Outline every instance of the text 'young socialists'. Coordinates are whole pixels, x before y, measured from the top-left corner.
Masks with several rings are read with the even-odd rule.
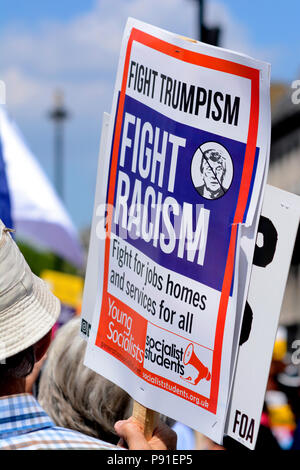
[[[109,301],[109,307],[108,316],[110,319],[108,326],[108,330],[107,339],[111,341],[115,344],[119,346],[122,350],[130,355],[134,359],[141,364],[144,358],[144,352],[138,343],[136,345],[135,339],[132,333],[133,318],[127,313],[123,311],[116,305],[114,300],[108,297]]]
[[[159,248],[164,254],[175,254],[180,258],[203,265],[205,257],[210,211],[204,208],[202,204],[196,205],[186,201],[179,203],[174,195],[183,183],[177,170],[178,159],[183,157],[186,144],[186,139],[165,130],[126,111],[124,118],[123,131],[120,148],[119,165],[115,197],[115,207],[113,221],[114,229],[124,239],[141,240]]]

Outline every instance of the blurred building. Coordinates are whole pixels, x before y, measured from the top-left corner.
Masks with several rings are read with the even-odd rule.
[[[291,86],[280,83],[272,84],[271,91],[272,121],[272,130],[270,160],[270,166],[268,178],[268,183],[284,190],[300,195],[300,104],[295,104],[292,99],[292,95],[295,91]],[[300,233],[298,229],[298,233],[284,299],[281,312],[280,323],[293,329],[296,336],[299,332],[300,318]]]

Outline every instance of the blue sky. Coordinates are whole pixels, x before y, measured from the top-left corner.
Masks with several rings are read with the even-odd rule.
[[[49,177],[53,181],[53,129],[46,115],[51,106],[55,89],[59,88],[64,92],[65,100],[72,116],[66,125],[65,158],[65,205],[77,227],[82,228],[90,224],[92,214],[100,133],[103,112],[110,110],[122,31],[129,15],[180,34],[196,37],[197,13],[196,0],[1,0],[0,31],[0,79],[5,81],[7,88],[7,107],[21,129],[29,146]],[[223,46],[248,54],[272,64],[272,80],[282,80],[289,83],[300,75],[300,30],[298,23],[300,4],[299,0],[288,0],[281,2],[270,0],[207,0],[207,23],[220,24],[223,29]]]
[[[65,21],[70,19],[76,15],[88,10],[92,8],[93,4],[93,0],[58,0],[54,1],[46,0],[42,1],[34,0],[3,0],[1,3],[1,7],[0,26],[3,27],[10,23],[19,22],[29,26],[38,25],[41,20],[58,20]]]

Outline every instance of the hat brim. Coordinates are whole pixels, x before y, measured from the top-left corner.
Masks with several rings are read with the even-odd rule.
[[[33,274],[33,288],[31,294],[27,296],[16,304],[2,312],[1,311],[0,334],[0,361],[3,363],[8,358],[24,350],[33,345],[46,335],[53,327],[59,316],[61,307],[59,301],[52,293],[45,282]]]

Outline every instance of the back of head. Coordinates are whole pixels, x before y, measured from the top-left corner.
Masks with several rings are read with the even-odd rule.
[[[10,234],[11,230],[6,227],[0,219],[0,376],[2,383],[6,380],[24,377],[31,371],[35,360],[33,346],[50,332],[60,313],[60,304],[57,298],[53,296],[46,284],[32,273],[18,247]]]
[[[114,443],[119,440],[113,428],[115,422],[130,416],[132,405],[129,395],[114,384],[83,365],[86,343],[79,335],[80,319],[76,317],[63,326],[58,332],[50,348],[45,366],[41,376],[38,399],[45,410],[57,425],[79,431],[85,434]]]

